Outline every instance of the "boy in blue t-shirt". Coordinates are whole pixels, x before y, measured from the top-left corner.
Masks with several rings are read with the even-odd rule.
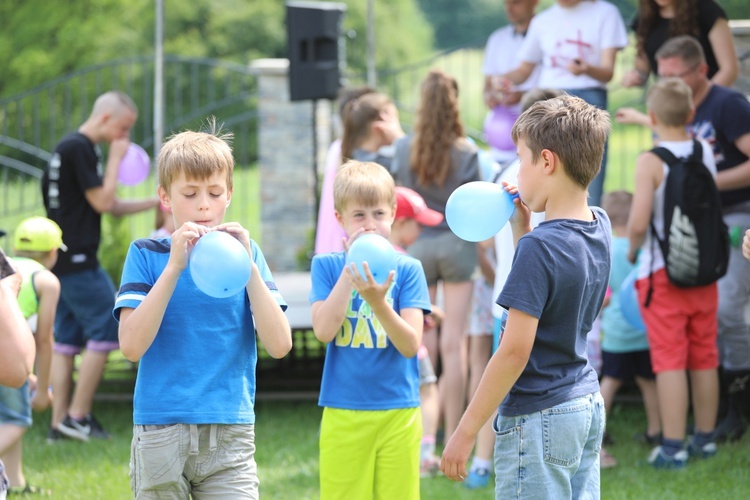
[[[519,155],[518,187],[506,185],[509,194],[520,194],[510,221],[516,246],[512,268],[497,303],[509,311],[504,333],[473,398],[442,456],[442,470],[449,479],[462,480],[466,477],[466,464],[478,431],[498,406],[495,452],[496,498],[600,498],[599,452],[605,425],[604,408],[596,373],[587,360],[586,337],[601,308],[607,288],[611,259],[611,227],[604,210],[587,205],[587,188],[597,174],[610,124],[608,113],[567,95],[535,103],[516,120],[512,133]],[[545,212],[545,220],[531,231],[530,212]]]
[[[644,329],[635,328],[626,319],[621,306],[620,289],[623,283],[634,270],[634,265],[627,260],[629,245],[627,226],[633,195],[626,191],[612,191],[605,194],[602,199],[602,207],[610,218],[613,230],[612,251],[612,266],[609,284],[610,291],[602,313],[602,333],[601,348],[603,361],[600,388],[605,404],[605,412],[609,415],[616,395],[623,383],[634,379],[642,395],[647,421],[646,431],[640,436],[646,443],[657,444],[661,441],[661,427],[655,378],[652,368],[648,340]],[[613,467],[617,465],[616,461],[602,446],[601,453],[601,468]]]
[[[159,198],[164,206],[171,209],[176,229],[170,238],[135,240],[128,251],[114,313],[120,322],[119,335],[122,353],[128,360],[139,362],[134,399],[134,435],[130,466],[131,484],[135,498],[153,497],[156,493],[172,496],[211,496],[226,498],[258,498],[259,483],[254,455],[256,332],[266,351],[275,359],[287,355],[292,345],[290,326],[283,310],[287,307],[277,289],[259,246],[249,238],[248,231],[236,222],[222,222],[232,196],[233,156],[225,137],[203,132],[183,132],[172,137],[162,148],[157,161]],[[201,237],[212,231],[224,231],[240,240],[251,258],[252,272],[245,289],[228,298],[212,298],[199,290],[186,268],[191,250]]]
[[[324,408],[320,436],[320,496],[326,499],[370,498],[383,499],[419,499],[420,442],[422,434],[417,353],[421,342],[425,312],[430,313],[430,303],[425,276],[419,261],[407,255],[396,253],[396,268],[381,285],[376,282],[367,266],[357,271],[356,264],[346,265],[346,252],[315,255],[311,267],[312,290],[310,296],[313,326],[316,337],[327,345],[319,402]],[[396,199],[393,179],[385,168],[372,162],[349,161],[341,167],[334,181],[335,218],[348,234],[345,250],[362,234],[375,234],[388,238],[394,218]],[[359,274],[365,271],[367,280]]]

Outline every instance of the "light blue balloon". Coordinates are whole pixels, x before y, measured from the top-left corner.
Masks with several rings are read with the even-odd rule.
[[[512,197],[501,185],[483,181],[476,181],[462,185],[451,194],[447,202],[445,214],[447,223],[451,230],[460,238],[467,241],[476,242],[483,241],[492,237],[500,231],[510,218],[515,208]]]
[[[638,267],[636,266],[627,276],[620,286],[618,297],[622,314],[625,320],[634,328],[645,332],[646,328],[641,315],[640,310],[637,292],[635,287],[635,283],[637,275]]]
[[[367,262],[371,273],[376,282],[380,284],[385,282],[390,272],[396,269],[396,253],[391,243],[385,237],[371,233],[360,236],[352,243],[347,252],[346,259],[347,266],[352,263],[355,263],[358,271],[365,280],[367,275],[364,271],[363,262]]]
[[[189,266],[190,274],[197,287],[206,294],[215,298],[224,298],[232,296],[244,290],[250,277],[252,269],[251,261],[246,249],[236,238],[224,231],[211,231],[200,238],[193,248],[189,260]]]

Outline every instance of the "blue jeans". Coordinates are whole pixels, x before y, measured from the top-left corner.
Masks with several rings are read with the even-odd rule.
[[[30,403],[31,399],[29,388],[29,382],[28,381],[20,388],[12,388],[0,385],[0,425],[13,425],[26,428],[30,427],[32,423],[32,412]]]
[[[588,103],[603,110],[607,111],[607,90],[602,88],[584,88],[580,89],[564,89],[567,94],[579,97]],[[607,143],[606,141],[601,165],[601,169],[599,173],[590,184],[588,189],[589,193],[588,204],[599,207],[603,191],[604,182],[606,174],[607,152]]]
[[[734,371],[750,370],[750,328],[744,315],[750,299],[750,262],[743,257],[741,248],[731,247],[727,274],[718,281],[719,300],[718,323],[718,343],[721,366],[725,369]],[[737,226],[742,228],[743,234],[750,226],[750,202],[724,208],[724,220],[728,227]]]
[[[79,353],[83,347],[93,351],[106,352],[118,349],[118,325],[112,314],[115,298],[115,288],[108,274],[100,267],[93,270],[87,270],[60,276],[61,290],[55,320],[55,352],[71,356]]]
[[[553,499],[600,499],[600,477],[599,454],[605,426],[604,402],[600,393],[596,392],[570,400],[540,412],[514,417],[497,416],[493,426],[496,434],[494,457],[496,478],[495,499],[521,498],[528,499],[548,498]]]

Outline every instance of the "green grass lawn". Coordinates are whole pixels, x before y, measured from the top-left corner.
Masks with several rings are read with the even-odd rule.
[[[750,498],[750,434],[735,444],[721,446],[718,455],[712,459],[691,463],[687,469],[679,471],[657,471],[644,464],[649,448],[636,442],[631,437],[644,429],[645,418],[639,405],[622,403],[615,406],[609,421],[609,430],[616,443],[608,449],[619,460],[619,467],[602,471],[602,499],[699,499]],[[129,487],[128,470],[132,409],[131,403],[96,402],[95,413],[113,435],[112,441],[93,441],[87,444],[71,441],[47,445],[45,441],[49,412],[35,416],[35,425],[26,435],[24,451],[26,475],[30,483],[53,489],[53,498],[68,499],[123,499],[132,497]],[[276,499],[318,499],[318,478],[317,441],[321,409],[313,402],[275,402],[261,400],[257,406],[256,444],[262,497]],[[442,477],[422,480],[422,499],[448,499],[493,498],[492,490],[470,491]]]

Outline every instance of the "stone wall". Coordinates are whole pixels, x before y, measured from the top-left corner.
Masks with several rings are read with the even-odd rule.
[[[316,117],[318,133],[313,133],[313,101],[291,102],[289,96],[288,59],[262,59],[251,62],[251,67],[258,75],[258,140],[260,179],[261,244],[266,260],[273,271],[293,271],[298,269],[298,255],[306,252],[315,227],[316,185],[317,160],[313,163],[314,150],[313,139],[318,141],[317,156],[324,158],[330,139],[330,114],[330,101],[318,101]]]

